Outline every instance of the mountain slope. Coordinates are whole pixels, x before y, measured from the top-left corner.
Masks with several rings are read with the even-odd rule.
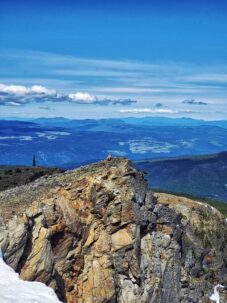
[[[172,159],[153,161],[139,161],[134,164],[137,168],[147,172],[147,178],[150,184],[154,189],[190,195],[207,199],[212,199],[227,202],[227,152],[223,152],[223,153],[211,155],[194,157]]]
[[[227,283],[227,273],[225,265],[227,261],[227,223],[223,216],[215,209],[203,203],[185,204],[184,208],[176,207],[164,202],[160,203],[148,188],[141,172],[135,170],[127,159],[113,159],[109,161],[104,161],[60,174],[39,179],[27,185],[5,191],[0,193],[0,243],[7,263],[20,273],[20,277],[26,280],[41,281],[54,288],[60,299],[65,302],[86,303],[94,302],[99,303],[125,302],[136,303],[170,303],[208,302],[215,285]],[[223,302],[227,302],[227,293],[225,289],[220,293]]]

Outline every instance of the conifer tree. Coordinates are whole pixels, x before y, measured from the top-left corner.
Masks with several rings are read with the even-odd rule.
[[[32,166],[35,167],[36,165],[36,159],[35,155],[33,155]]]

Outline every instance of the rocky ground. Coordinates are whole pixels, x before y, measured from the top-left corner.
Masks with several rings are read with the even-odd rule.
[[[0,193],[0,243],[6,262],[17,271],[22,279],[43,282],[54,289],[62,301],[69,303],[148,303],[208,303],[215,285],[220,284],[227,286],[227,224],[225,219],[216,209],[201,203],[177,200],[179,197],[154,195],[148,188],[142,173],[134,169],[127,159],[112,159],[61,174],[41,178],[29,184],[5,191]],[[220,292],[222,303],[227,302],[227,291],[224,287]]]

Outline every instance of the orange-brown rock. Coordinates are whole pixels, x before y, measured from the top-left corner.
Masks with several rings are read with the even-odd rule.
[[[148,188],[142,174],[134,169],[127,159],[112,159],[54,176],[42,178],[30,184],[0,193],[0,243],[6,262],[16,270],[23,279],[42,281],[54,289],[62,301],[69,303],[144,303],[148,302],[159,303],[171,303],[207,302],[215,284],[227,282],[226,267],[226,222],[220,214],[207,206],[199,205],[194,217],[190,206],[177,207],[170,203],[160,204]],[[202,234],[197,229],[201,226]],[[200,226],[199,220],[205,222]],[[226,295],[224,290],[222,297]]]

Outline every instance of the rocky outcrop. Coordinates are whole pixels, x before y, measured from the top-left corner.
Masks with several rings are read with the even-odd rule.
[[[43,282],[54,289],[62,301],[76,303],[127,303],[171,303],[183,302],[208,303],[215,284],[227,285],[227,248],[226,244],[227,224],[221,214],[210,206],[196,203],[192,205],[186,203],[178,207],[163,197],[161,203],[148,189],[142,173],[135,170],[129,161],[122,159],[109,160],[54,176],[44,177],[28,185],[0,193],[0,243],[6,262],[17,271],[22,279]],[[223,288],[220,294],[223,302],[227,302],[227,293]]]

